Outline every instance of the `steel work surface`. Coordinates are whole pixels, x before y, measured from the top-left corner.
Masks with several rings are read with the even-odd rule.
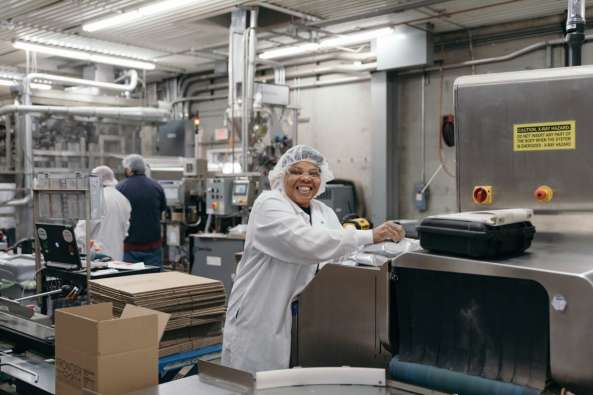
[[[31,321],[8,313],[0,312],[0,325],[22,333],[29,336],[44,340],[50,339],[54,337],[54,329],[48,326]]]
[[[382,387],[341,385],[315,385],[313,386],[300,386],[261,390],[257,390],[252,394],[259,395],[300,395],[304,394],[327,395],[408,395],[413,393],[391,388]],[[228,390],[202,382],[198,375],[185,378],[127,394],[128,395],[235,395],[239,395],[243,393]]]
[[[538,233],[531,246],[524,255],[503,260],[475,260],[461,257],[438,255],[423,251],[404,254],[394,260],[393,265],[399,267],[467,274],[533,280],[544,287],[551,303],[554,298],[566,300],[564,308],[555,308],[550,302],[549,309],[550,333],[550,367],[552,379],[574,391],[588,393],[593,392],[593,372],[590,368],[590,362],[593,358],[593,338],[590,333],[593,326],[593,254],[593,236],[581,234],[564,234]]]
[[[593,235],[548,233],[541,232],[536,234],[531,246],[524,254],[506,259],[472,260],[474,259],[438,254],[434,254],[427,251],[419,251],[410,255],[445,258],[455,261],[464,261],[470,265],[473,270],[469,273],[489,275],[490,273],[494,275],[530,271],[538,271],[553,272],[564,275],[575,275],[593,278]],[[455,271],[453,266],[446,265],[447,271]],[[514,275],[510,277],[518,277]],[[436,270],[437,268],[430,268]]]

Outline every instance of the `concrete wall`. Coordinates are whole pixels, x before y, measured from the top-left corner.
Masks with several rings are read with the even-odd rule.
[[[298,98],[294,101],[300,108],[300,119],[298,131],[298,143],[306,144],[316,148],[325,155],[336,178],[351,180],[356,183],[360,202],[368,201],[368,194],[371,189],[370,169],[371,157],[372,110],[370,106],[371,99],[370,92],[370,82],[366,81],[350,84],[315,88],[302,90],[292,95]]]

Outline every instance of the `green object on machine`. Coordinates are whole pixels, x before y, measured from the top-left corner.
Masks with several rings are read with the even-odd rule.
[[[541,391],[531,388],[470,375],[465,374],[445,369],[437,368],[432,366],[399,361],[398,357],[394,357],[389,364],[389,372],[392,378],[399,381],[443,392],[461,395],[540,395]]]

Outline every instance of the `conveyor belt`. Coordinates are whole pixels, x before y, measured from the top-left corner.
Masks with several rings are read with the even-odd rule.
[[[409,362],[436,367],[469,375],[544,390],[548,380],[549,331],[548,308],[548,297],[544,288],[531,280],[498,278],[468,274],[448,273],[424,270],[397,268],[395,284],[399,338],[399,357],[402,362]]]

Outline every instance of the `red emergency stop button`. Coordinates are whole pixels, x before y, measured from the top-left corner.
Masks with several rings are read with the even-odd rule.
[[[215,210],[217,207],[217,202],[212,202],[211,204],[211,208]]]
[[[475,186],[473,190],[473,199],[474,203],[479,204],[492,204],[492,187],[490,186]]]
[[[553,197],[553,189],[550,187],[546,185],[542,185],[537,188],[534,192],[534,196],[537,201],[546,203],[551,201]]]

